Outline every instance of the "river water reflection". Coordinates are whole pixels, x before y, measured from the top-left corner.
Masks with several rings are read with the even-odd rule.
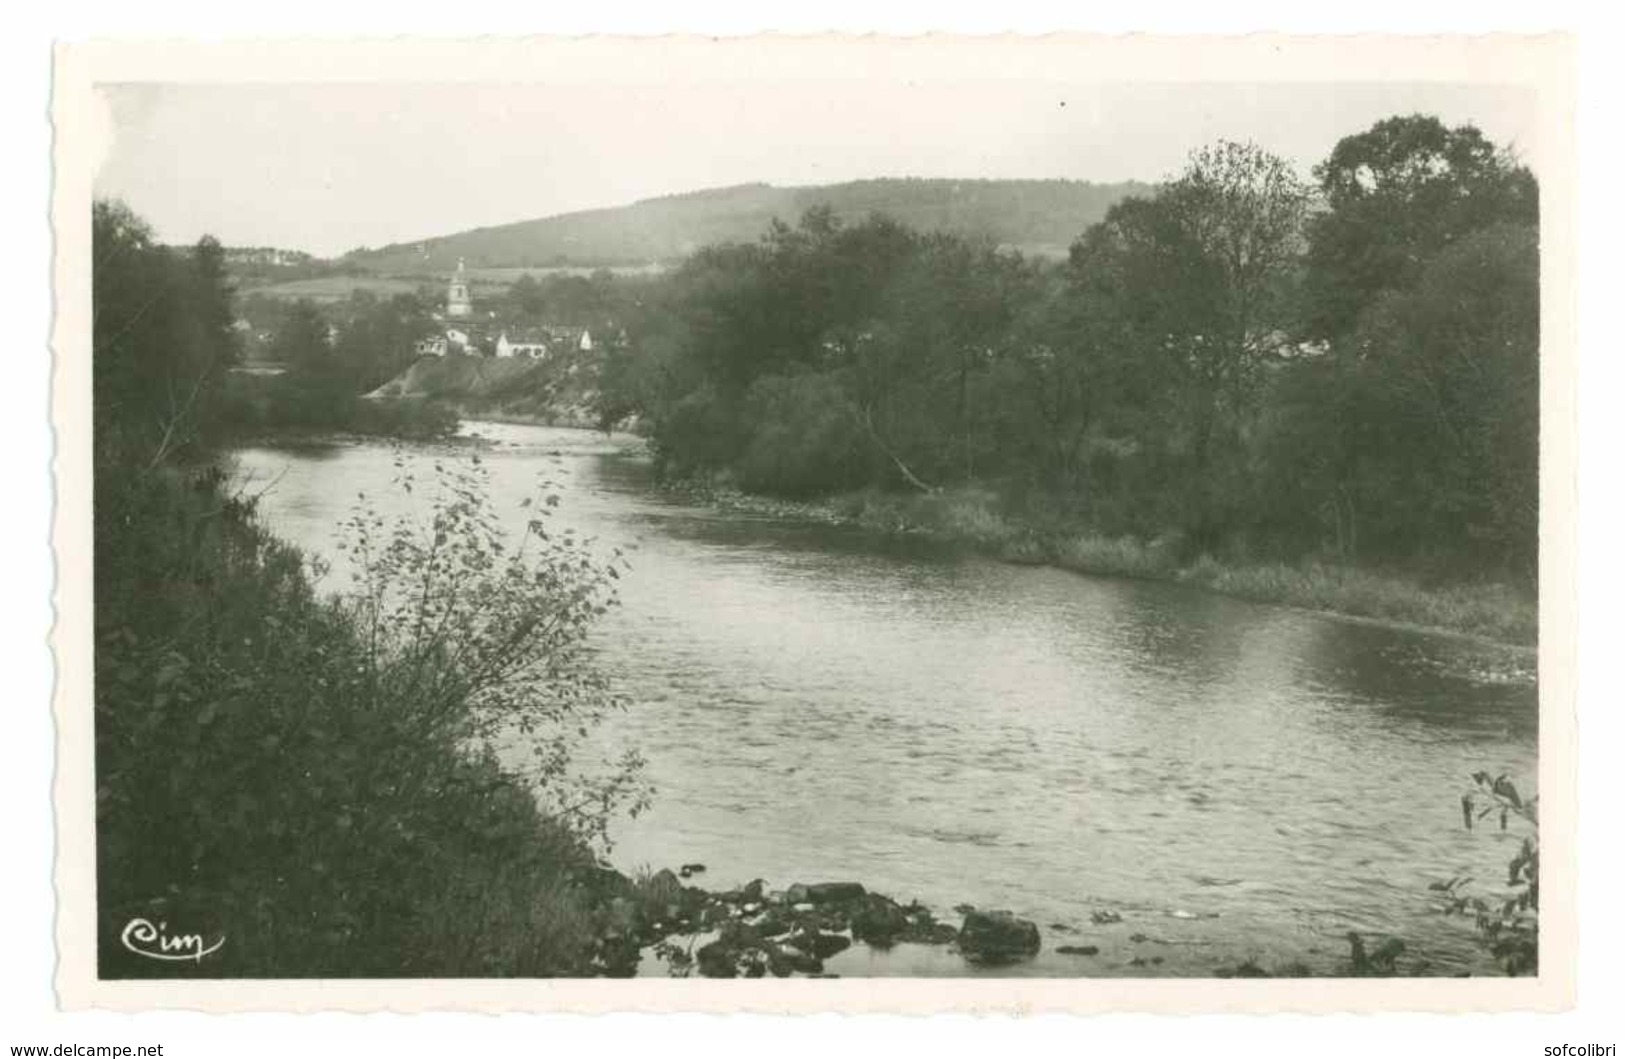
[[[1170,584],[1094,578],[1048,569],[1011,566],[845,528],[744,516],[686,504],[651,486],[647,465],[597,434],[535,427],[469,424],[491,444],[482,449],[499,501],[513,511],[543,473],[564,483],[563,522],[631,552],[622,605],[595,635],[605,665],[635,703],[605,737],[641,747],[658,790],[652,811],[617,828],[614,858],[623,869],[704,862],[708,887],[765,877],[771,885],[851,878],[902,900],[918,897],[948,915],[957,902],[1012,909],[1044,928],[1045,954],[1000,974],[1201,975],[1252,956],[1267,968],[1295,960],[1326,972],[1347,952],[1346,931],[1398,934],[1439,973],[1485,968],[1465,920],[1442,917],[1427,883],[1466,873],[1490,883],[1503,873],[1512,837],[1461,829],[1458,796],[1472,770],[1508,771],[1525,788],[1535,773],[1538,707],[1530,652],[1237,601]],[[241,472],[266,484],[261,509],[282,536],[331,559],[336,527],[362,491],[387,501],[395,456],[388,445],[356,444],[309,450],[249,449],[239,454]],[[858,948],[830,962],[836,973],[947,974],[974,970],[941,951],[906,948],[884,956]],[[412,466],[460,449],[434,445],[401,450]],[[1065,943],[1098,945],[1098,957],[1055,955]],[[1092,925],[1095,911],[1119,912],[1122,924]]]

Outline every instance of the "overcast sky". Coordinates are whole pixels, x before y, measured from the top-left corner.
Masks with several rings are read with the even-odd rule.
[[[1111,85],[997,81],[923,84],[870,78],[684,85],[153,85],[105,87],[115,137],[98,177],[97,194],[122,197],[168,241],[189,242],[208,232],[228,245],[273,245],[329,254],[678,192],[757,181],[796,186],[886,176],[1158,180],[1178,170],[1191,148],[1221,137],[1257,142],[1308,169],[1342,137],[1395,113],[1428,112],[1454,124],[1471,121],[1497,143],[1519,146],[1527,159],[1538,131],[1533,97],[1521,89],[1417,84]]]

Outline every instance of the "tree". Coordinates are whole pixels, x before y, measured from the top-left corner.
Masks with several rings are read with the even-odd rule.
[[[334,356],[328,323],[314,302],[302,298],[288,309],[272,340],[270,350],[272,359],[286,365],[293,373],[313,378],[333,378],[339,374],[339,364]]]
[[[415,343],[434,326],[427,308],[415,295],[399,294],[387,300],[381,300],[367,292],[358,291],[352,299],[332,350],[336,370],[344,375],[347,386],[358,394],[374,390],[408,367],[415,360]]]
[[[214,424],[214,413],[225,374],[239,353],[232,328],[231,291],[226,281],[221,248],[213,238],[205,238],[187,255],[156,244],[151,229],[123,203],[103,200],[92,204],[92,280],[94,300],[92,335],[93,401],[99,457],[116,461],[135,460],[155,465],[195,445]]]
[[[1363,133],[1342,139],[1315,171],[1325,208],[1310,225],[1306,276],[1307,332],[1316,338],[1331,339],[1351,332],[1361,312],[1385,292],[1403,290],[1415,283],[1431,257],[1472,231],[1500,223],[1532,225],[1538,221],[1538,189],[1533,175],[1469,124],[1450,129],[1433,116],[1413,115],[1384,119]]]
[[[1153,359],[1141,359],[1094,285],[1080,281],[1089,268],[1082,264],[1082,274],[1069,269],[1039,270],[1016,303],[1014,319],[1003,342],[1004,352],[994,369],[1000,377],[994,387],[1002,446],[1009,449],[1013,472],[1026,474],[1073,503],[1091,504],[1096,498],[1093,465],[1098,454],[1113,452],[1112,436],[1129,437],[1151,434],[1144,417],[1164,391],[1155,386],[1157,366]]]
[[[1194,152],[1183,174],[1149,199],[1125,199],[1072,246],[1073,272],[1104,322],[1134,349],[1145,375],[1176,397],[1163,427],[1187,459],[1186,520],[1200,547],[1215,544],[1226,510],[1242,503],[1238,446],[1255,411],[1265,366],[1288,350],[1294,284],[1309,193],[1284,160],[1253,145],[1225,141]]]
[[[1285,347],[1290,281],[1298,258],[1309,193],[1286,161],[1253,145],[1225,141],[1194,152],[1185,173],[1165,191],[1166,199],[1205,264],[1204,278],[1217,286],[1211,293],[1212,333],[1198,335],[1190,347],[1193,371],[1205,391],[1197,426],[1198,464],[1203,463],[1214,416],[1227,409],[1239,419],[1257,388],[1261,366]]]
[[[1533,578],[1538,559],[1539,323],[1538,234],[1530,227],[1495,226],[1465,236],[1427,264],[1412,290],[1386,294],[1363,316],[1346,352],[1373,373],[1383,396],[1386,443],[1367,456],[1381,460],[1380,494],[1393,514],[1393,545],[1449,541],[1455,553]]]

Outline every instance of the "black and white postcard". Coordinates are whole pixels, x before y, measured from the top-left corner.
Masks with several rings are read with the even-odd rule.
[[[56,95],[59,979],[64,1005],[120,1008],[824,1011],[1556,1009],[1572,1002],[1575,942],[1573,645],[1574,155],[1570,42],[1558,37],[1099,37],[1062,35],[83,44],[59,50]]]

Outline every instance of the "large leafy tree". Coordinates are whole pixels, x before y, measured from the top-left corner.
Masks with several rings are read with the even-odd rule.
[[[1411,288],[1434,255],[1471,232],[1498,223],[1534,225],[1538,218],[1538,189],[1531,172],[1469,125],[1450,128],[1433,116],[1413,115],[1382,120],[1363,133],[1342,139],[1315,172],[1325,207],[1310,225],[1306,285],[1309,333],[1325,340],[1350,333],[1361,312],[1385,292]]]
[[[1221,531],[1222,507],[1238,499],[1240,490],[1230,480],[1239,469],[1238,445],[1254,412],[1266,364],[1287,350],[1293,302],[1291,292],[1301,252],[1309,192],[1286,161],[1252,144],[1221,142],[1193,153],[1184,172],[1150,199],[1129,199],[1117,205],[1073,246],[1071,260],[1078,283],[1095,305],[1095,311],[1136,352],[1143,374],[1163,396],[1164,418],[1157,442],[1182,452],[1186,465],[1184,522],[1204,546]]]
[[[1218,417],[1228,414],[1237,422],[1247,413],[1258,384],[1262,365],[1283,351],[1291,301],[1288,290],[1302,247],[1302,230],[1308,203],[1308,190],[1285,160],[1254,145],[1224,141],[1193,153],[1186,170],[1162,196],[1183,232],[1185,245],[1200,256],[1196,269],[1206,285],[1204,333],[1191,336],[1189,362],[1199,390],[1196,443],[1200,463]]]

